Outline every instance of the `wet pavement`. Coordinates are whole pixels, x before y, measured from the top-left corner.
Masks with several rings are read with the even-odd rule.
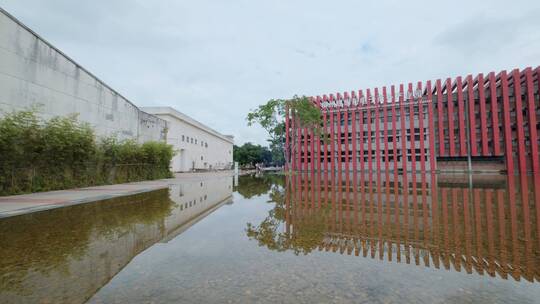
[[[202,176],[173,184],[167,189],[109,200],[0,219],[0,303],[360,303],[538,303],[540,298],[540,178],[532,176],[406,175],[384,174],[333,176],[306,173],[287,177],[275,175],[206,178]]]
[[[166,188],[172,184],[205,178],[211,178],[223,176],[231,176],[233,171],[222,171],[220,172],[182,173],[176,174],[175,178],[159,180],[128,183],[62,190],[0,197],[0,218],[3,218],[63,207],[92,202],[130,195],[153,191]]]

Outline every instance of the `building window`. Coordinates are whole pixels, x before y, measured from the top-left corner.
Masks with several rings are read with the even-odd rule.
[[[197,144],[197,139],[195,139],[195,144]]]
[[[183,134],[182,136],[182,142],[186,141],[185,140],[185,136]]]
[[[208,148],[208,143],[206,141],[205,145],[205,148]]]
[[[201,156],[201,162],[203,160],[203,156]]]
[[[191,142],[193,145],[193,138],[191,138]]]

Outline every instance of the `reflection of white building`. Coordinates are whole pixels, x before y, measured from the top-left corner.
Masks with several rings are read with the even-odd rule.
[[[223,135],[186,115],[170,107],[145,107],[143,110],[167,121],[168,125],[167,143],[173,145],[177,153],[172,162],[172,171],[177,172],[205,169],[228,169],[232,167],[233,155],[233,136],[227,135]]]
[[[174,238],[223,205],[232,202],[232,175],[202,180],[195,180],[170,186],[169,197],[174,203],[169,213],[148,220],[148,210],[141,205],[146,202],[145,194],[119,199],[124,201],[114,201],[75,206],[72,210],[65,208],[50,210],[50,214],[56,214],[61,219],[68,214],[86,209],[88,213],[109,214],[124,214],[123,210],[132,215],[119,222],[117,216],[110,221],[103,221],[101,215],[87,218],[80,235],[85,241],[65,243],[65,246],[55,244],[55,237],[66,237],[55,235],[50,236],[34,233],[35,229],[19,230],[18,243],[12,245],[20,248],[21,252],[28,252],[34,249],[35,244],[42,244],[44,238],[54,240],[49,253],[44,256],[45,262],[38,262],[24,255],[9,260],[0,249],[0,271],[4,271],[0,286],[0,303],[84,303],[104,286],[136,256],[158,242],[165,243]],[[32,225],[55,217],[44,214],[32,221],[37,215],[24,215],[20,218],[29,218],[23,224]],[[168,201],[164,201],[157,205],[167,211],[172,204]],[[71,227],[80,227],[72,223],[73,219],[69,216]],[[2,268],[13,264],[21,266]],[[85,231],[89,232],[85,240]],[[66,255],[65,259],[57,258]]]
[[[171,215],[164,219],[165,234],[162,242],[167,242],[189,228],[203,218],[225,204],[232,202],[232,189],[233,179],[231,175],[222,177],[173,185],[170,186],[170,198],[178,205],[171,211]]]

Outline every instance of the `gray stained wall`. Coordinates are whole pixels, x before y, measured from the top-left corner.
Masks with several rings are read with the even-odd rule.
[[[135,139],[141,142],[152,140],[166,140],[167,121],[142,111],[129,101],[28,28],[12,16],[0,8],[0,114],[16,110],[21,110],[39,104],[38,111],[45,118],[60,116],[77,113],[80,120],[90,123],[98,136],[108,136],[115,135],[120,139]]]

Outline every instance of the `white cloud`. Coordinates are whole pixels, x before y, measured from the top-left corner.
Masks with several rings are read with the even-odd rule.
[[[221,132],[235,135],[239,144],[248,141],[265,144],[266,134],[259,128],[247,128],[245,118],[247,111],[271,98],[289,97],[295,94],[313,95],[443,77],[539,64],[540,50],[539,13],[540,1],[454,1],[445,3],[418,1],[301,1],[200,0],[196,1],[138,1],[0,0],[0,5],[138,105],[170,105]]]

